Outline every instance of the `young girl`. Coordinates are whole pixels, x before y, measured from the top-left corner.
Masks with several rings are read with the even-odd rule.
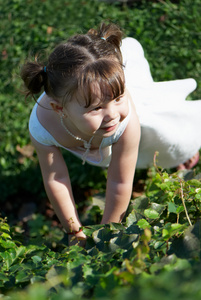
[[[140,168],[147,168],[152,162],[155,151],[159,151],[159,164],[165,167],[172,167],[180,165],[184,167],[186,162],[198,152],[201,142],[201,133],[195,137],[195,132],[201,124],[200,119],[194,117],[199,106],[194,107],[190,101],[180,117],[179,112],[183,106],[185,97],[194,87],[194,80],[165,83],[154,83],[141,46],[135,39],[129,38],[124,39],[121,47],[122,33],[115,24],[104,25],[103,23],[97,31],[92,29],[86,35],[75,35],[65,43],[58,45],[50,55],[47,63],[43,64],[36,61],[26,63],[22,69],[21,75],[28,90],[27,96],[37,94],[44,88],[44,92],[37,101],[30,118],[29,127],[32,142],[37,152],[47,195],[59,219],[71,238],[73,236],[76,240],[85,239],[74,201],[67,167],[59,149],[61,147],[69,151],[79,157],[83,163],[87,162],[97,166],[108,167],[108,171],[105,208],[101,223],[121,222],[129,204],[136,164]],[[178,111],[170,110],[171,104],[166,99],[172,103],[178,98]],[[182,137],[180,136],[184,126],[189,131]],[[179,120],[177,129],[174,117]],[[193,165],[198,160],[197,155],[193,160]],[[199,105],[201,109],[201,101],[196,101]],[[140,143],[140,126],[142,134]],[[194,137],[190,138],[191,132]],[[139,142],[140,148],[138,157]]]

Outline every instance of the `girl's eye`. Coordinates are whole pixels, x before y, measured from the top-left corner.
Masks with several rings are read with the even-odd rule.
[[[92,110],[94,111],[98,111],[103,107],[100,106],[98,107],[96,107]]]
[[[116,98],[115,101],[116,102],[120,102],[122,99],[122,97],[120,96]]]

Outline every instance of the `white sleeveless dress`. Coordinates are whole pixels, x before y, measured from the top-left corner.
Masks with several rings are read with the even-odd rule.
[[[188,79],[160,82],[154,82],[150,72],[149,64],[145,58],[143,49],[139,42],[132,38],[127,38],[123,40],[121,49],[122,51],[125,67],[126,84],[134,102],[141,125],[141,140],[139,149],[139,153],[137,165],[138,168],[146,168],[153,163],[154,153],[158,150],[159,154],[157,158],[159,166],[166,168],[176,167],[180,164],[185,162],[197,153],[201,146],[201,100],[191,101],[187,101],[186,98],[196,87],[196,81],[193,79]]]
[[[152,165],[155,152],[160,152],[157,158],[159,166],[166,168],[171,168],[185,162],[194,155],[201,147],[201,100],[193,101],[186,101],[186,97],[196,88],[196,83],[194,79],[188,79],[163,82],[154,82],[150,72],[149,64],[145,58],[143,49],[139,42],[132,38],[125,38],[122,42],[122,47],[121,47],[125,68],[126,85],[132,97],[138,114],[141,126],[141,139],[137,164],[137,168],[146,168]],[[120,125],[115,134],[108,138],[104,138],[98,150],[91,150],[87,156],[86,161],[91,164],[102,167],[106,167],[109,165],[112,153],[112,149],[111,145],[116,142],[123,133],[128,123],[130,117],[130,113]],[[37,117],[37,104],[35,104],[29,122],[29,130],[33,137],[40,143],[48,146],[54,145],[58,147],[63,147],[54,138],[40,123]],[[64,148],[82,159],[82,156],[85,151],[81,146],[73,149]],[[38,103],[42,96],[38,99]]]

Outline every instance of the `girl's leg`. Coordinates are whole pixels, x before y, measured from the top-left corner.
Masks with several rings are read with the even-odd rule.
[[[184,163],[179,165],[177,168],[177,170],[190,169],[194,167],[199,161],[199,150],[195,155]]]

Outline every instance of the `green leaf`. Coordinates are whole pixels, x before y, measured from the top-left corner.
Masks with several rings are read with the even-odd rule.
[[[136,214],[134,210],[132,210],[132,211],[128,216],[126,219],[126,224],[125,222],[126,227],[129,227],[134,224],[137,220]]]
[[[17,248],[15,248],[17,258],[18,257],[19,257],[23,256],[26,250],[26,247],[22,246],[21,246]]]
[[[110,223],[110,230],[118,231],[123,230],[124,232],[125,228],[122,224],[118,223]]]
[[[139,234],[128,234],[121,232],[118,236],[110,240],[110,244],[114,244],[118,246],[119,248],[124,249],[128,249],[132,244],[132,243],[137,241],[139,237]]]
[[[13,261],[13,258],[11,254],[7,251],[3,252],[5,253],[0,253],[0,257],[2,257],[4,261],[4,265],[5,265],[7,271],[9,269]]]
[[[8,249],[9,248],[16,248],[16,244],[11,240],[5,240],[0,238],[0,245],[4,248]]]
[[[165,240],[169,239],[172,236],[177,233],[182,233],[186,226],[181,224],[173,223],[175,224],[168,223],[162,231],[162,235]]]
[[[166,208],[166,205],[162,205],[157,203],[152,202],[150,208],[158,212],[160,216],[162,214]]]
[[[179,214],[184,211],[184,207],[182,206],[178,206],[176,210],[176,213]]]
[[[201,183],[200,180],[194,179],[190,180],[189,179],[188,184],[189,184],[195,187],[200,188],[201,187]]]
[[[149,218],[150,219],[156,219],[160,217],[159,213],[155,210],[150,208],[148,210],[147,208],[144,212],[145,216]]]
[[[168,202],[168,212],[171,213],[177,213],[177,209],[176,205],[172,202]]]
[[[32,257],[31,258],[36,265],[38,263],[41,262],[42,258],[36,255]]]
[[[7,282],[5,281],[9,281],[8,275],[1,272],[0,275],[0,281]]]
[[[32,276],[32,275],[27,272],[28,271],[22,270],[21,271],[20,270],[16,276],[15,280],[18,285],[18,283],[29,282]]]
[[[10,227],[6,222],[5,224],[5,219],[4,221],[1,217],[0,220],[0,229],[1,231],[5,231],[10,232]]]
[[[199,200],[201,203],[201,193],[199,192],[200,193],[195,195],[196,200]]]
[[[144,195],[142,195],[131,202],[131,205],[137,212],[142,213],[143,213],[143,211],[147,208],[148,208],[149,203],[149,199]]]
[[[2,238],[7,239],[11,239],[11,236],[7,233],[3,232],[1,235]]]
[[[138,225],[140,229],[143,229],[151,227],[151,226],[146,219],[141,219],[137,222],[137,226]]]

